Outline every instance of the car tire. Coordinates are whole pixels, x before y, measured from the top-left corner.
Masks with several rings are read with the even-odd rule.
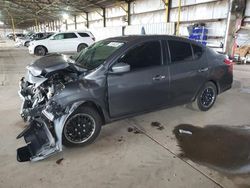
[[[208,111],[214,104],[216,100],[217,96],[217,89],[216,85],[212,82],[207,82],[200,90],[197,95],[195,100],[192,106],[194,107],[192,108],[202,111]]]
[[[30,42],[25,42],[24,45],[26,47],[28,47],[28,43]]]
[[[24,46],[25,45],[27,47],[29,47],[30,42],[29,41],[25,42]]]
[[[67,147],[85,146],[93,142],[98,136],[100,132],[102,124],[102,120],[100,115],[94,108],[86,106],[85,106],[78,109],[68,117],[64,126],[62,134],[62,144]]]
[[[77,48],[77,52],[79,52],[84,49],[88,47],[86,44],[80,44]]]
[[[40,56],[45,56],[46,54],[46,48],[42,46],[37,46],[35,49],[35,55]]]

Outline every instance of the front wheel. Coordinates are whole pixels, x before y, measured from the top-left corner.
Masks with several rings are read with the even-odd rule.
[[[68,146],[84,146],[91,143],[96,139],[100,132],[101,128],[102,122],[101,118],[99,114],[95,109],[91,107],[86,106],[80,108],[70,116],[66,122],[63,130],[62,141],[63,145]]]
[[[210,82],[207,82],[201,89],[198,94],[196,98],[195,104],[196,103],[198,108],[202,111],[206,111],[210,109],[214,104],[216,100],[217,94],[217,89],[214,83]]]
[[[45,56],[46,55],[46,51],[45,47],[41,46],[39,46],[35,48],[35,55],[40,56]]]

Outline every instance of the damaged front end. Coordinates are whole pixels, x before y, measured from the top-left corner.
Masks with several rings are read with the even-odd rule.
[[[42,112],[42,116],[39,118],[33,119],[23,132],[18,135],[16,139],[23,137],[27,145],[23,147],[17,149],[17,159],[19,162],[32,161],[37,161],[42,160],[52,155],[62,151],[62,133],[64,125],[67,119],[71,114],[75,110],[83,103],[79,102],[75,103],[69,108],[64,109],[54,102],[50,102],[47,106]]]
[[[17,136],[17,139],[23,137],[27,145],[17,149],[17,160],[21,162],[26,161],[36,161],[41,160],[55,153],[62,151],[62,130],[68,116],[75,105],[72,105],[72,108],[63,108],[54,101],[53,102],[53,97],[59,94],[65,87],[65,85],[78,79],[79,74],[83,73],[75,70],[73,66],[69,66],[66,62],[62,62],[62,57],[58,55],[54,55],[47,58],[42,59],[27,67],[28,70],[25,76],[20,80],[18,93],[22,101],[20,112],[20,114],[24,121],[29,123],[25,130]],[[50,64],[48,62],[49,58],[53,58]]]
[[[25,80],[24,76],[20,81],[19,86],[20,89],[19,89],[18,93],[20,97],[22,100],[22,104],[20,110],[20,114],[22,118],[25,122],[28,121],[30,121],[32,117],[39,117],[41,114],[41,112],[45,105],[47,101],[47,98],[44,91],[42,91],[41,87],[37,86],[36,85]]]

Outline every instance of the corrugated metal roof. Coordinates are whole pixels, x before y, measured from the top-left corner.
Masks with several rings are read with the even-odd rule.
[[[7,25],[11,25],[11,16],[14,18],[15,22],[18,27],[26,27],[34,25],[34,20],[36,19],[40,22],[50,21],[58,19],[61,19],[63,13],[67,13],[71,15],[77,15],[93,11],[97,9],[100,9],[115,5],[120,2],[129,1],[127,0],[76,0],[72,1],[68,0],[0,0],[0,21],[3,21]]]

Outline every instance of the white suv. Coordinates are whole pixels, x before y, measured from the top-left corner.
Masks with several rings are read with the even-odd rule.
[[[63,32],[57,33],[46,39],[34,41],[30,42],[29,51],[30,54],[34,54],[39,56],[43,56],[47,54],[47,53],[51,53],[72,52],[78,52],[85,48],[94,43],[95,39],[92,33],[87,31],[77,31],[75,32]]]

